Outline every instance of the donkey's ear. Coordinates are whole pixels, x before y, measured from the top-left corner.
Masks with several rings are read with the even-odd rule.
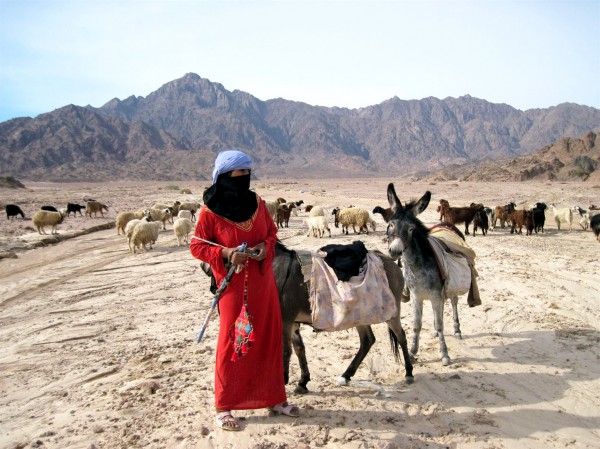
[[[418,200],[415,204],[413,208],[414,214],[416,216],[423,212],[427,207],[430,201],[431,197],[431,193],[430,191],[426,191],[422,198]]]
[[[390,206],[394,214],[403,209],[402,205],[396,194],[395,189],[393,183],[389,183],[387,190],[387,195]]]

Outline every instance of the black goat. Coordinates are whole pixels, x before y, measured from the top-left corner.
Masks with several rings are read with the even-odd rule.
[[[9,204],[5,206],[6,216],[7,214],[7,219],[10,219],[12,217],[16,217],[17,215],[21,215],[22,219],[25,219],[25,215],[19,206],[13,204]]]

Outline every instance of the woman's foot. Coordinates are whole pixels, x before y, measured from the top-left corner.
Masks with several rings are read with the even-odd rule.
[[[230,411],[225,411],[217,413],[216,418],[216,423],[218,427],[224,430],[233,431],[237,431],[241,430],[240,424],[238,422],[233,416]]]
[[[294,405],[290,404],[286,400],[286,402],[281,403],[269,408],[269,411],[274,414],[281,414],[287,416],[293,417],[297,417],[300,415],[300,411],[298,407]]]

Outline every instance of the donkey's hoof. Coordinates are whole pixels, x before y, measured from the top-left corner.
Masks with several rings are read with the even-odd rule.
[[[456,332],[454,335],[457,339],[462,340],[462,336],[461,332]]]
[[[405,379],[406,384],[413,384],[414,382],[414,377],[412,376],[406,376]]]
[[[432,335],[433,338],[435,338],[439,336],[439,333],[438,332],[434,330],[431,335]]]
[[[341,386],[346,386],[349,384],[349,380],[342,376],[341,376],[337,378],[337,384]]]
[[[299,394],[305,394],[309,393],[309,390],[307,388],[300,385],[297,385],[294,390],[294,393]]]
[[[449,356],[444,356],[446,357],[442,357],[442,364],[443,366],[447,366],[451,364],[451,360]]]

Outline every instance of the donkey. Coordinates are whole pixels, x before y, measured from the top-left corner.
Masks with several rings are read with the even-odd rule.
[[[282,320],[284,383],[289,384],[289,365],[292,351],[292,347],[299,361],[301,376],[294,391],[300,394],[308,393],[307,385],[310,380],[310,374],[306,357],[304,344],[300,332],[300,324],[312,325],[312,321],[309,297],[309,287],[304,278],[298,252],[289,249],[279,241],[276,242],[273,266],[276,282],[279,293]],[[406,382],[410,384],[414,381],[412,364],[409,355],[406,335],[400,320],[400,312],[401,296],[404,286],[404,280],[401,271],[396,263],[390,258],[375,250],[376,255],[382,260],[390,288],[396,299],[397,315],[386,321],[392,350],[396,361],[400,360],[398,345],[400,345],[404,360]],[[338,379],[339,385],[347,385],[354,375],[376,340],[370,325],[356,326],[360,341],[359,350],[343,374]],[[204,261],[201,265],[203,271],[211,277],[211,291],[216,291],[216,285],[210,267]]]
[[[395,259],[401,258],[401,262],[406,282],[412,299],[414,315],[413,324],[413,339],[410,351],[410,357],[414,362],[419,348],[419,336],[422,326],[422,319],[423,301],[427,299],[431,300],[433,310],[435,334],[439,339],[442,364],[447,367],[451,362],[444,336],[443,314],[444,308],[443,283],[435,255],[428,240],[429,229],[416,217],[426,209],[431,198],[431,194],[428,190],[420,200],[410,202],[403,206],[396,194],[394,186],[391,182],[387,190],[388,201],[394,213],[388,225],[388,251],[391,257]],[[462,338],[458,314],[458,297],[454,295],[451,299],[454,324],[454,334],[458,339]],[[464,237],[456,227],[452,227],[464,240]]]

